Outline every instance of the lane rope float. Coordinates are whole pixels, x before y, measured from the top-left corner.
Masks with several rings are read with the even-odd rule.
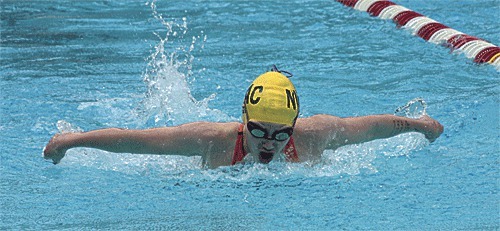
[[[418,36],[427,41],[436,44],[447,46],[453,51],[464,53],[466,57],[479,64],[486,63],[493,65],[498,70],[500,70],[500,47],[482,39],[477,37],[468,35],[464,33],[451,28],[443,24],[414,11],[390,1],[386,0],[335,0],[346,6],[353,8],[357,10],[366,12],[375,17],[393,20],[399,27],[410,30],[412,34]]]

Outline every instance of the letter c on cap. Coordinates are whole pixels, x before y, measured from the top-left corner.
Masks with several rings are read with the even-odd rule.
[[[263,89],[263,86],[255,86],[252,90],[250,95],[249,100],[251,104],[256,104],[260,101],[261,97],[255,97],[254,99],[255,93],[258,89],[259,93],[262,93]]]

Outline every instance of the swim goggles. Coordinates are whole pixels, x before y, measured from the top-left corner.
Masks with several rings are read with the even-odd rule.
[[[269,132],[264,128],[258,124],[253,122],[249,121],[246,126],[251,135],[256,138],[264,138],[268,140],[284,141],[291,137],[293,133],[293,128],[291,127],[287,127],[283,129],[278,130],[273,133],[269,139]]]

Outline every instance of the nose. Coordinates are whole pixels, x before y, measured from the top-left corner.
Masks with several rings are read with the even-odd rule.
[[[265,140],[264,142],[263,140],[262,146],[264,149],[269,150],[273,150],[274,148],[274,143],[276,143],[272,140]]]

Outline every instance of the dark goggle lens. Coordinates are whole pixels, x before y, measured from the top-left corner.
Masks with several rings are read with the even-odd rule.
[[[257,138],[263,138],[271,140],[284,141],[291,137],[293,130],[292,128],[288,128],[281,130],[277,131],[273,133],[271,138],[268,138],[268,131],[255,124],[251,122],[247,122],[247,127],[252,136],[256,137]]]
[[[282,132],[278,133],[276,135],[276,132],[273,136],[274,139],[279,141],[283,141],[289,138],[290,138],[290,134],[289,134],[285,132]]]
[[[266,136],[267,134],[268,133],[264,131],[257,128],[253,128],[255,129],[249,130],[252,135],[257,138],[262,138]]]

